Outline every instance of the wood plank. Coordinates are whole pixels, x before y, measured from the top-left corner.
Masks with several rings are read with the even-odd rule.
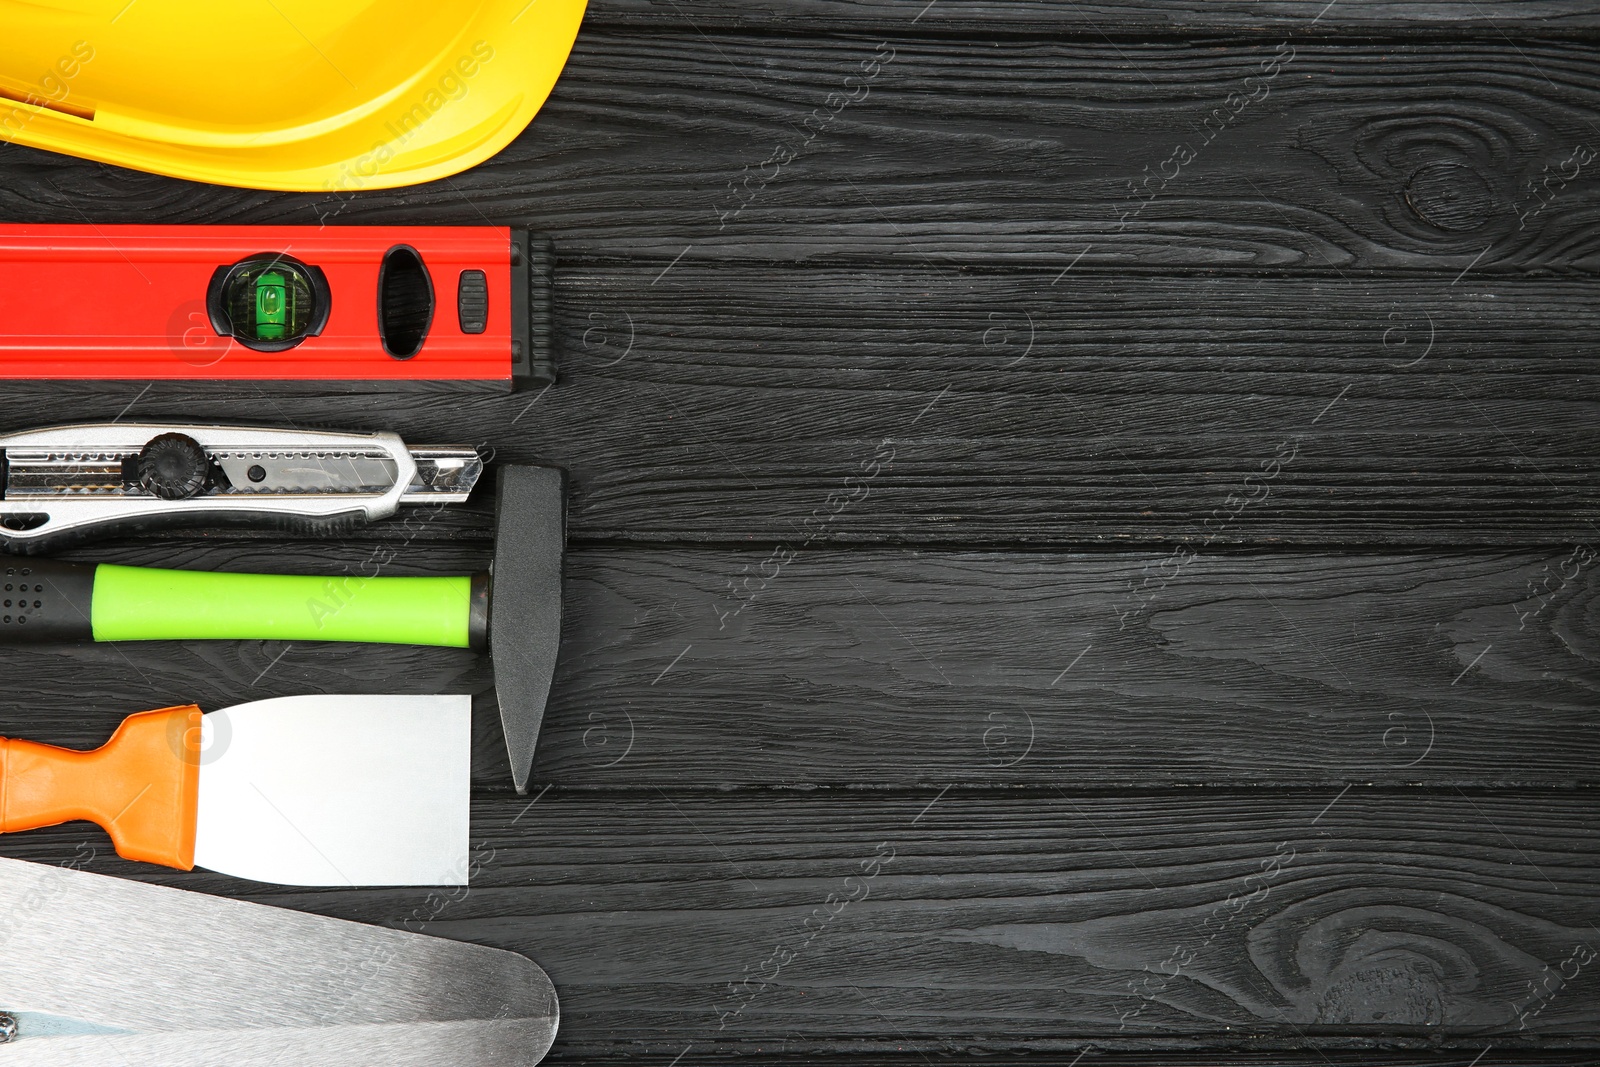
[[[1559,164],[1596,139],[1593,52],[1584,46],[1533,41],[1369,46],[1336,44],[1002,41],[792,41],[758,37],[642,39],[593,35],[582,57],[584,78],[562,83],[562,104],[487,170],[550,166],[588,173],[574,198],[543,191],[538,208],[558,235],[578,231],[584,254],[672,261],[689,246],[694,259],[882,262],[886,258],[1062,268],[1087,247],[1081,267],[1440,271],[1592,268],[1596,187]],[[1536,215],[1528,187],[1549,166],[1553,204]],[[485,212],[508,205],[502,178],[483,199],[461,186]]]
[[[1138,39],[1171,34],[1293,34],[1298,38],[1353,32],[1460,37],[1463,33],[1578,37],[1600,28],[1594,8],[1576,0],[1517,0],[1486,5],[1467,0],[1342,0],[1330,6],[1326,0],[1213,0],[1197,5],[1174,5],[1142,0],[1088,0],[1066,4],[1042,4],[1019,0],[822,0],[748,2],[702,0],[683,6],[672,0],[596,0],[586,13],[586,27],[673,30],[688,23],[706,32],[734,30],[805,34],[825,30],[850,33],[971,32],[986,34],[1079,34]]]
[[[1520,1067],[1525,1064],[1546,1067],[1592,1067],[1593,1052],[1546,1049],[1505,1049],[1408,1052],[1375,1048],[1358,1051],[1311,1049],[1268,1052],[1246,1050],[1121,1052],[1090,1046],[1088,1052],[1062,1052],[984,1053],[963,1058],[946,1055],[936,1062],[981,1064],[985,1067]],[[845,1067],[863,1062],[867,1057],[850,1053],[823,1055],[787,1052],[776,1046],[747,1050],[725,1044],[713,1048],[691,1047],[677,1067],[696,1067],[747,1062],[753,1057],[774,1067]],[[625,1053],[597,1054],[587,1047],[570,1048],[559,1037],[546,1062],[553,1064],[583,1064],[589,1067],[671,1067],[678,1055]],[[930,1059],[922,1053],[873,1050],[869,1058],[874,1067],[926,1067]]]
[[[923,38],[896,41],[726,33],[710,39],[687,26],[676,34],[585,32],[551,101],[528,133],[490,163],[448,180],[402,191],[351,196],[271,196],[127,174],[108,184],[99,166],[12,148],[0,184],[0,217],[52,221],[366,222],[532,220],[554,233],[563,256],[612,261],[773,263],[1007,265],[1060,271],[1082,253],[1081,269],[1353,272],[1388,268],[1454,277],[1534,270],[1591,273],[1597,265],[1597,57],[1585,43],[1501,38],[1440,42],[1300,41],[1279,52],[1277,42]]]
[[[1112,1052],[1091,1046],[1087,1052],[1038,1053],[985,1053],[964,1058],[945,1056],[942,1062],[982,1064],[986,1067],[1523,1067],[1592,1067],[1593,1052],[1549,1049],[1506,1049],[1406,1052],[1377,1047],[1358,1051],[1313,1049],[1266,1052],[1248,1050]],[[746,1062],[753,1056],[774,1067],[848,1067],[867,1058],[849,1053],[827,1055],[782,1052],[777,1046],[746,1050],[726,1044],[706,1050],[694,1046],[678,1063],[678,1067],[699,1067]],[[589,1067],[672,1067],[677,1054],[597,1053],[586,1047],[569,1048],[559,1036],[546,1061],[552,1064],[583,1064]],[[927,1067],[928,1057],[920,1053],[872,1050],[870,1059],[874,1067]]]
[[[1594,784],[1600,762],[1600,569],[1595,551],[1481,555],[1168,555],[807,550],[780,564],[761,551],[595,547],[569,556],[562,656],[533,774],[537,785],[594,788],[1018,785],[1142,789],[1165,785],[1415,783],[1469,787]],[[463,651],[304,644],[202,643],[0,649],[0,671],[10,684],[0,734],[84,748],[100,743],[128,712],[188,701],[213,709],[246,700],[309,692],[487,692],[493,684],[488,659]],[[330,573],[368,558],[359,544],[172,542],[116,552],[116,561]],[[487,563],[487,551],[431,545],[403,555],[387,572],[467,572]],[[505,790],[509,777],[487,699],[477,745],[481,787]]]
[[[528,444],[507,443],[504,455],[546,455],[575,471],[574,531],[629,538],[951,542],[1201,540],[1244,543],[1474,543],[1590,539],[1596,532],[1593,444],[1577,431],[1596,401],[1586,298],[1577,284],[1500,282],[1454,292],[1425,282],[1260,280],[1082,277],[1055,286],[1059,272],[951,277],[935,271],[823,272],[790,273],[776,290],[764,278],[682,268],[679,277],[655,284],[653,271],[579,271],[563,286],[565,379],[527,415]],[[570,444],[549,433],[563,424],[582,429]],[[623,431],[603,438],[593,431],[610,423]]]
[[[1539,783],[1594,781],[1600,742],[1596,703],[1600,577],[1578,557],[1209,557],[1193,561],[1120,555],[815,553],[779,565],[765,554],[642,553],[578,557],[571,573],[564,663],[535,774],[559,783],[635,785],[698,781],[753,784],[1074,783],[1111,788],[1162,783],[1405,781]]]
[[[97,855],[88,868],[367,921],[394,923],[528,953],[550,972],[563,998],[562,1044],[570,1055],[679,1054],[689,1045],[797,1054],[892,1051],[950,1055],[1160,1048],[1445,1048],[1594,1047],[1600,1008],[1599,810],[1594,792],[1327,791],[1174,792],[1111,798],[1049,789],[1023,792],[643,792],[635,796],[550,792],[529,809],[526,797],[481,797],[473,811],[480,871],[472,888],[430,897],[426,890],[318,891],[275,889],[200,873],[157,872]],[[103,840],[74,827],[0,839],[6,854],[58,862],[72,858],[78,842]]]
[[[562,382],[544,394],[431,390],[337,394],[316,385],[10,383],[0,388],[0,432],[89,419],[211,419],[348,429],[397,429],[412,443],[455,442],[492,447],[500,460],[554,462],[572,472],[571,535],[576,542],[638,541],[999,544],[1490,545],[1588,542],[1600,531],[1600,471],[1589,432],[1600,387],[1591,337],[1600,324],[1586,282],[1500,278],[1450,287],[1416,279],[1140,278],[1036,272],[960,273],[921,269],[784,271],[782,276],[683,264],[658,284],[656,267],[576,267],[560,275]],[[489,537],[493,500],[481,492],[474,507],[416,514],[404,538]]]

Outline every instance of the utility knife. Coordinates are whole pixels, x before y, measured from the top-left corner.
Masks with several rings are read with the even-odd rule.
[[[295,533],[329,533],[394,515],[402,505],[465,503],[484,468],[483,459],[472,446],[408,446],[394,432],[348,433],[231,426],[108,423],[71,425],[0,436],[0,548],[27,555],[94,538],[169,525],[249,525]]]

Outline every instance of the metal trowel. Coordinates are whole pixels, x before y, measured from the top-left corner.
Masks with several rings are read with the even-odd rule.
[[[313,1063],[323,1067],[530,1067],[544,1058],[560,1021],[556,992],[546,973],[528,958],[512,952],[12,859],[0,859],[0,1044],[0,1059],[11,1065],[158,1067],[294,1067]]]

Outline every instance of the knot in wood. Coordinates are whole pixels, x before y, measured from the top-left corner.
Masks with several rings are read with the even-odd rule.
[[[1417,215],[1434,227],[1448,231],[1459,232],[1477,229],[1486,223],[1495,211],[1496,198],[1489,184],[1471,167],[1458,162],[1436,161],[1424,165],[1413,173],[1406,186],[1405,197],[1408,204]]]

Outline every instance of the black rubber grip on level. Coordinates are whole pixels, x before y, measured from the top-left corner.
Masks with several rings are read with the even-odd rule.
[[[5,560],[0,569],[0,644],[93,641],[92,604],[96,565],[34,559],[22,560]]]
[[[555,256],[553,244],[548,236],[514,228],[512,233],[512,376],[514,389],[543,388],[556,382],[558,361],[554,308],[554,278]]]
[[[472,269],[461,271],[458,280],[457,314],[460,331],[464,334],[473,335],[483,334],[487,330],[489,310],[489,293],[486,273],[481,270]]]

